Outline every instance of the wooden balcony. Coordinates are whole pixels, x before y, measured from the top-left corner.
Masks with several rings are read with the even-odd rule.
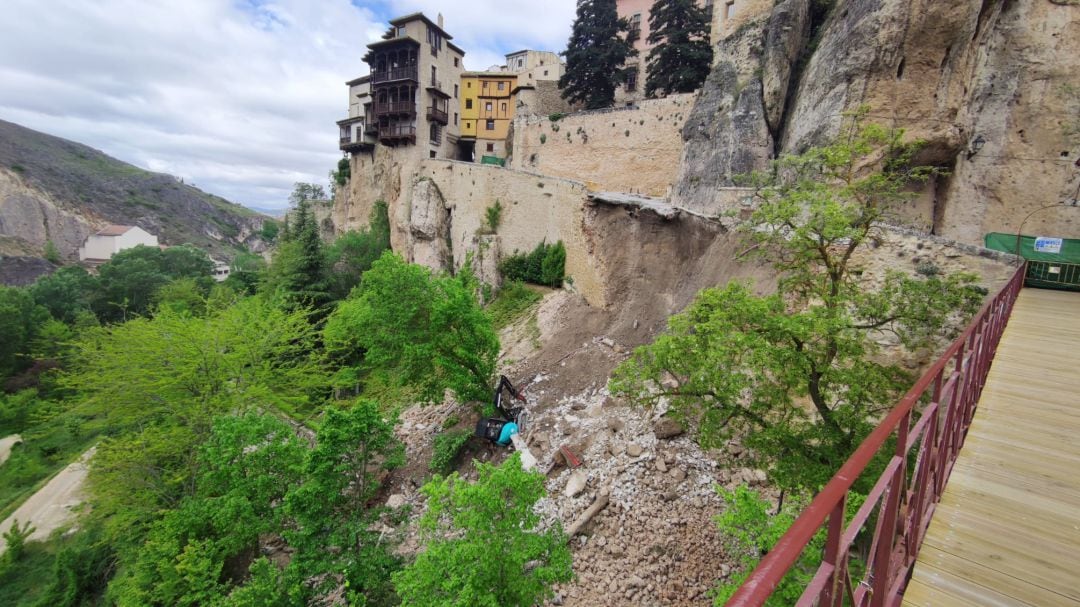
[[[448,125],[448,114],[446,111],[433,107],[428,107],[426,116],[428,120],[439,123],[445,126]]]
[[[410,81],[419,82],[418,71],[418,66],[409,66],[386,70],[386,71],[372,73],[371,78],[371,84],[377,84],[398,81]]]
[[[374,103],[374,111],[376,116],[413,116],[416,112],[416,102],[412,101],[399,101],[395,102]]]
[[[415,144],[416,138],[416,130],[414,126],[393,125],[391,126],[381,126],[379,129],[379,141],[385,145],[392,146],[407,142]]]

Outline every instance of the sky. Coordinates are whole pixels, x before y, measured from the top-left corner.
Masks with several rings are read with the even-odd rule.
[[[368,72],[362,58],[367,43],[380,39],[389,18],[423,10],[433,21],[440,12],[455,43],[466,51],[465,68],[477,70],[502,63],[504,54],[525,48],[558,51],[565,48],[574,14],[576,0],[275,0],[3,0],[5,19],[0,20],[0,119],[85,144],[139,167],[175,175],[204,190],[254,208],[277,209],[286,206],[293,182],[327,183],[327,174],[340,157],[336,121],[347,116],[347,81]]]

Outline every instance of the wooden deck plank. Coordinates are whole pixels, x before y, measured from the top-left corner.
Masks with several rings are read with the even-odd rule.
[[[1080,294],[1030,289],[1022,290],[998,349],[974,419],[927,534],[902,603],[906,606],[1051,606],[1080,607],[1080,365]]]

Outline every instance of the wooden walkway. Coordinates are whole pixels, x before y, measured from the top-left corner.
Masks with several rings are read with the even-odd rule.
[[[1080,606],[1080,293],[1024,289],[1020,295],[1001,341],[971,427],[932,520],[903,601],[904,607],[953,606]]]

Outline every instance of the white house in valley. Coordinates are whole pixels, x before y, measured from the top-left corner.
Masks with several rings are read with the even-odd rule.
[[[109,225],[96,233],[88,237],[86,242],[79,250],[79,257],[81,261],[92,263],[103,263],[109,260],[117,252],[140,245],[158,247],[159,243],[156,235],[151,234],[136,226]]]

